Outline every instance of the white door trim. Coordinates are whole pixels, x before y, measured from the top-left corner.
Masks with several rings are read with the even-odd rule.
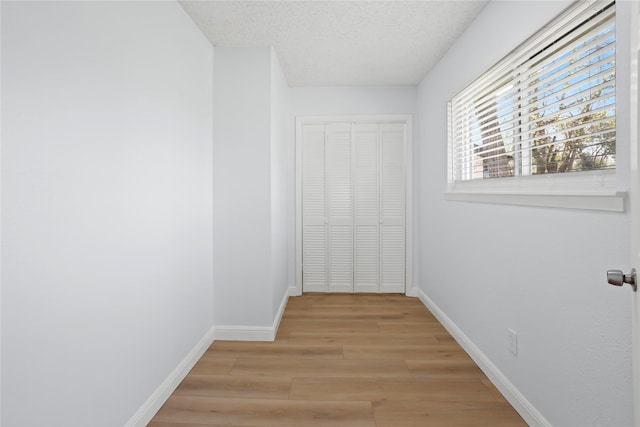
[[[295,197],[296,203],[296,256],[295,260],[296,282],[296,295],[302,295],[302,158],[302,126],[309,124],[361,123],[405,122],[406,126],[406,156],[405,160],[406,172],[406,214],[405,267],[405,293],[410,292],[413,286],[412,282],[413,262],[413,186],[413,137],[412,133],[413,127],[412,115],[334,115],[329,116],[296,116],[295,159],[296,181],[296,193]]]
[[[640,80],[640,5],[636,2],[631,2],[631,18],[630,87],[630,174],[629,193],[631,224],[631,266],[640,269],[640,141],[640,126],[638,122],[640,118]],[[634,423],[636,427],[640,427],[640,291],[633,293],[632,328],[632,338],[634,398]]]

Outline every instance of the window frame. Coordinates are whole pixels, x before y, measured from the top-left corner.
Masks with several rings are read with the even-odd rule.
[[[504,58],[488,69],[449,101],[447,118],[448,132],[448,159],[447,164],[448,182],[445,199],[449,200],[491,203],[505,203],[509,204],[624,212],[625,206],[626,194],[617,192],[617,179],[616,168],[533,175],[470,180],[456,180],[454,163],[456,159],[453,153],[457,147],[453,138],[453,120],[452,101],[461,93],[497,70],[506,67],[514,68],[514,63],[522,52],[554,35],[571,23],[574,18],[596,7],[602,8],[610,4],[611,0],[600,0],[596,2],[578,2],[572,5],[542,29],[526,40]],[[619,133],[619,123],[617,119],[619,106],[618,96],[616,94],[616,140]],[[616,47],[616,61],[618,56],[618,48]],[[617,17],[616,22],[616,40],[617,38]]]

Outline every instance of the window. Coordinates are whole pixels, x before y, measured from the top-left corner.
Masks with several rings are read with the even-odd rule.
[[[452,99],[449,104],[449,191],[455,193],[581,194],[615,194],[616,136],[615,2],[608,1],[577,3],[538,33],[524,43]]]

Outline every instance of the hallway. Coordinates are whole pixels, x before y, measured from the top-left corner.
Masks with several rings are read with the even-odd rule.
[[[379,427],[428,426],[525,426],[524,422],[464,351],[418,300],[399,295],[309,294],[290,298],[275,342],[244,342],[216,341],[196,365],[151,422],[150,427],[219,425],[230,426],[375,426]]]

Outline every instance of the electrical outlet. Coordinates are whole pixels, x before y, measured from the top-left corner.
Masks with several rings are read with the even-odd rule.
[[[517,356],[517,332],[509,328],[507,330],[507,347],[510,352],[515,356]]]

